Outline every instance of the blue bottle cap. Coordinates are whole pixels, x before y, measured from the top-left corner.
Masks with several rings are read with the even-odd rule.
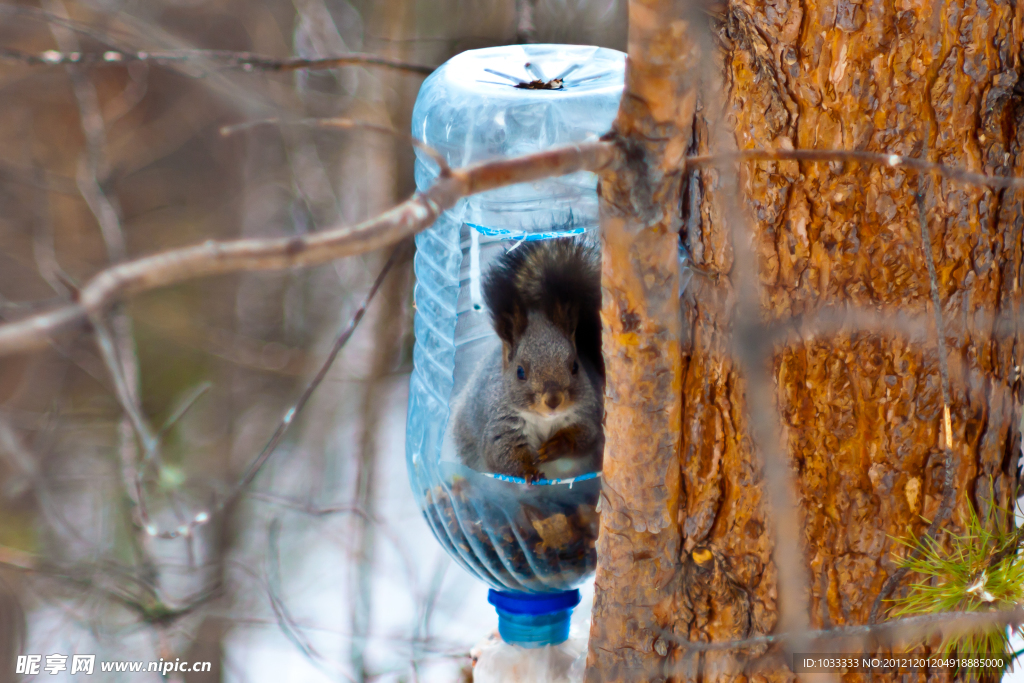
[[[581,597],[578,589],[552,593],[537,594],[495,590],[490,588],[488,595],[488,602],[500,610],[515,614],[539,615],[570,610],[580,603]]]
[[[576,590],[544,594],[534,594],[498,591],[491,589],[488,596],[488,601],[495,606],[499,617],[499,633],[504,642],[526,648],[535,648],[562,643],[568,639],[572,609],[580,602],[580,592]]]

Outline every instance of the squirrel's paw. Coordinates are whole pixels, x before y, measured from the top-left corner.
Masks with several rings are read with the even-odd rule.
[[[538,450],[538,462],[547,462],[558,457],[562,450],[561,445],[556,443],[552,440],[551,440],[542,444]]]
[[[504,460],[506,473],[526,479],[530,483],[534,483],[543,477],[536,464],[542,460],[537,455],[529,446],[523,444],[518,446],[512,451],[511,458]]]
[[[539,462],[546,462],[556,459],[560,457],[574,455],[576,448],[576,440],[574,432],[567,430],[560,430],[540,446],[538,450]]]

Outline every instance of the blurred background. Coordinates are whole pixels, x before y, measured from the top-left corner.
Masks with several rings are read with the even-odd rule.
[[[433,539],[411,496],[404,463],[405,412],[411,359],[412,251],[406,244],[351,341],[254,482],[225,509],[216,509],[260,452],[349,322],[389,255],[376,253],[305,270],[208,278],[132,297],[104,320],[99,336],[85,329],[61,337],[44,351],[0,358],[0,682],[23,680],[13,672],[16,654],[95,654],[98,660],[211,660],[210,674],[94,673],[90,681],[457,681],[469,676],[469,648],[497,625],[483,586],[450,562]],[[422,75],[378,66],[289,73],[231,67],[201,49],[311,58],[360,51],[433,67],[464,50],[523,41],[583,43],[625,49],[626,20],[623,0],[147,0],[41,1],[0,4],[0,319],[13,320],[73,297],[77,287],[111,263],[214,239],[302,234],[371,217],[412,193],[412,154],[407,143],[377,133],[266,123],[222,136],[221,127],[271,118],[289,120],[343,116],[406,130]],[[51,64],[53,53],[93,55],[122,51],[184,51],[175,63],[109,59],[80,65]],[[189,530],[178,539],[155,536],[131,521],[142,505],[155,532]],[[45,680],[82,680],[65,669]],[[139,431],[152,433],[155,446],[146,452]],[[581,628],[589,610],[586,600],[578,611]],[[145,487],[133,486],[141,466]]]

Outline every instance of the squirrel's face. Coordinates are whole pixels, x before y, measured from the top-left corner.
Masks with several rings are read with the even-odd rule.
[[[503,353],[504,364],[503,375],[507,395],[519,410],[526,410],[545,416],[557,415],[572,407],[576,400],[580,384],[580,368],[572,332],[561,329],[540,312],[531,311],[525,329],[514,345],[505,343]]]

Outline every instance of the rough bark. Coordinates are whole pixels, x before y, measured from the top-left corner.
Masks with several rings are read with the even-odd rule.
[[[997,191],[879,166],[768,161],[745,164],[740,179],[757,256],[764,321],[794,319],[784,342],[776,348],[771,369],[788,452],[799,489],[812,628],[864,623],[894,564],[895,538],[922,532],[943,501],[944,449],[953,449],[955,509],[944,529],[962,532],[970,504],[989,520],[1012,502],[1019,450],[1022,250],[1022,192]],[[1024,6],[1008,0],[903,3],[780,0],[771,4],[740,0],[709,22],[727,95],[725,112],[700,103],[695,114],[691,152],[713,152],[714,125],[727,120],[738,148],[844,148],[915,156],[995,175],[1022,175],[1024,134],[1020,55]],[[763,492],[763,466],[749,435],[745,383],[730,352],[736,281],[734,246],[721,208],[737,198],[722,196],[720,172],[704,169],[687,175],[682,205],[685,239],[699,268],[684,299],[684,363],[679,527],[662,530],[661,548],[679,539],[681,556],[673,568],[661,567],[660,585],[677,587],[671,615],[652,620],[690,641],[724,641],[771,632],[777,625],[777,572],[772,560],[772,523]],[[661,666],[643,627],[652,621],[645,563],[631,561],[635,541],[610,543],[604,535],[621,529],[603,515],[592,665],[643,652],[645,667],[684,679],[792,678],[777,659],[755,665],[751,651],[737,662],[720,655],[687,653],[684,641],[666,648],[671,671]],[[952,444],[946,444],[936,329],[865,331],[850,325],[818,330],[813,314],[825,306],[848,305],[933,320],[925,247],[935,260],[951,388]],[[610,400],[606,460],[617,497],[630,500],[644,493],[627,487],[644,479],[616,479],[615,468],[643,462],[617,437]],[[930,242],[925,246],[915,195],[923,192]],[[606,354],[621,354],[611,314]],[[651,11],[649,3],[630,4],[630,24]],[[995,316],[1004,316],[1012,328],[996,329]],[[609,374],[609,397],[617,391],[616,374]],[[681,36],[675,52],[687,52]],[[667,587],[658,596],[668,606]]]
[[[607,372],[604,475],[598,555],[597,585],[588,667],[588,681],[645,676],[667,647],[662,631],[671,626],[680,540],[678,518],[680,491],[679,448],[683,365],[681,353],[681,317],[678,301],[679,204],[683,159],[690,141],[695,99],[695,53],[683,39],[690,28],[684,16],[685,3],[678,0],[647,0],[630,4],[629,52],[625,94],[610,138],[620,147],[622,163],[601,175],[599,192],[602,203],[604,352]]]

